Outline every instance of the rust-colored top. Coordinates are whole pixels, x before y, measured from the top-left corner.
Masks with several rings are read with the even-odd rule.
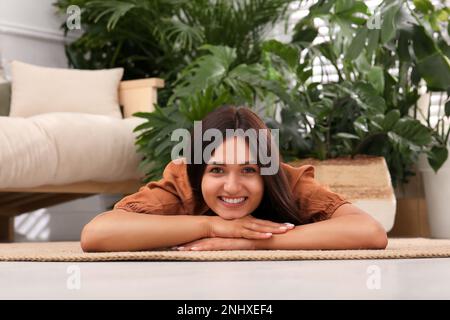
[[[209,209],[205,202],[199,203],[195,200],[189,181],[187,173],[187,165],[183,162],[176,163],[172,161],[166,167],[163,173],[163,178],[158,181],[153,181],[140,188],[136,193],[126,196],[114,205],[114,209],[122,209],[127,211],[150,214],[164,214],[175,215],[179,214],[192,215],[201,215],[206,213]],[[295,197],[299,204],[303,214],[312,222],[329,219],[338,207],[345,203],[350,203],[343,195],[333,192],[327,187],[320,184],[314,179],[314,166],[310,165],[305,165],[297,167],[281,162],[280,170],[284,170]]]

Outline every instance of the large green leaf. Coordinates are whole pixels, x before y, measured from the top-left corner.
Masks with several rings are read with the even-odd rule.
[[[300,45],[305,48],[309,46],[314,40],[317,36],[318,35],[318,31],[315,27],[311,20],[303,19],[302,18],[294,27],[292,37],[292,43],[296,43]]]
[[[391,40],[395,36],[396,30],[396,22],[397,14],[401,6],[401,1],[390,1],[386,6],[382,8],[381,14],[383,18],[381,28],[381,43],[384,44]]]
[[[374,87],[378,94],[382,95],[384,91],[384,85],[385,87],[384,78],[384,73],[382,67],[378,66],[373,66],[370,70],[367,75],[367,78],[370,84]]]
[[[428,128],[421,124],[418,120],[406,118],[402,118],[397,121],[396,125],[392,128],[392,132],[396,133],[396,134],[404,139],[410,144],[413,144],[417,146],[424,146],[431,142],[431,134]]]
[[[428,89],[431,91],[443,91],[450,86],[450,60],[438,52],[437,52],[432,55],[426,57],[420,60],[417,65],[419,71],[424,80],[426,81]]]
[[[351,61],[357,58],[361,53],[365,46],[367,38],[368,32],[367,28],[363,27],[357,31],[357,32],[347,51],[345,58],[346,60]]]
[[[367,83],[359,82],[354,85],[352,89],[347,88],[344,86],[337,86],[342,90],[350,95],[350,97],[356,101],[362,108],[364,108],[368,116],[374,116],[377,114],[384,114],[386,109],[386,105],[385,101],[376,91],[373,86]]]
[[[175,84],[177,85],[174,90],[174,94],[169,101],[171,104],[175,99],[188,96],[195,92],[200,91],[210,86],[217,85],[227,74],[231,65],[236,60],[236,49],[223,46],[204,45],[200,48],[211,52],[198,58],[183,71]]]
[[[425,14],[430,12],[434,10],[434,6],[432,4],[429,0],[413,0],[414,5],[416,9]]]
[[[300,54],[298,48],[288,44],[284,44],[276,40],[268,40],[263,43],[262,47],[264,51],[273,53],[283,59],[293,71],[299,63],[300,58]]]
[[[368,124],[367,125],[367,120],[365,117],[361,116],[354,121],[354,128],[359,137],[363,137],[367,134],[369,133]]]
[[[356,24],[361,25],[366,24],[367,19],[362,16],[368,16],[369,14],[368,6],[362,1],[346,0],[337,0],[335,7],[335,14],[341,18],[349,21]]]
[[[105,16],[109,16],[107,23],[107,29],[110,30],[114,29],[120,19],[124,16],[131,10],[137,7],[135,3],[128,3],[120,1],[92,1],[85,4],[88,9],[93,8],[95,13],[94,23],[98,23],[100,19],[101,19]]]
[[[367,53],[369,57],[372,57],[373,54],[376,50],[379,42],[380,34],[380,30],[378,29],[371,29],[373,30],[369,30],[368,37]]]
[[[396,124],[400,118],[400,112],[397,110],[395,109],[390,111],[385,115],[384,120],[382,124],[384,131],[390,131]]]
[[[338,13],[343,12],[349,10],[354,6],[356,1],[354,0],[336,0],[335,3],[335,13]]]
[[[448,150],[447,146],[433,146],[428,155],[428,161],[430,165],[436,173],[438,171],[448,158]]]
[[[434,41],[431,36],[430,37],[423,26],[414,26],[413,44],[414,52],[417,58],[417,69],[421,76],[426,81],[429,90],[444,91],[450,86],[450,59],[444,55]]]
[[[321,15],[329,14],[332,8],[335,4],[335,0],[321,0],[314,4],[309,8],[309,16],[312,17],[317,17]]]

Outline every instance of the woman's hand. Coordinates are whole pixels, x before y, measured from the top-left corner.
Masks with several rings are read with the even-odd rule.
[[[254,218],[253,216],[248,215],[239,219],[227,220],[217,216],[208,217],[208,237],[213,238],[217,237],[222,238],[234,238],[257,239],[265,239],[269,238],[274,234],[282,234],[294,228],[294,224],[282,223],[276,223],[271,221]]]
[[[172,250],[187,251],[207,251],[230,250],[256,250],[255,243],[256,240],[252,240],[240,238],[204,238],[198,240],[181,245],[177,247],[173,247]]]

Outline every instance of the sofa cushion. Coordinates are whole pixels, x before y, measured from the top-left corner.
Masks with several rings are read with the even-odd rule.
[[[40,114],[54,112],[72,112],[93,114],[110,116],[116,118],[122,118],[119,105],[118,89],[123,73],[123,68],[96,70],[81,70],[43,67],[28,64],[17,61],[11,62],[12,87],[10,117],[28,117]]]
[[[135,127],[145,122],[143,118],[134,117],[119,119],[107,116],[81,113],[55,112],[26,117],[0,117],[0,190],[6,188],[29,188],[47,185],[61,185],[85,181],[111,182],[116,181],[135,180],[142,177],[142,173],[138,167],[141,157],[137,152],[134,143],[138,132],[132,132]]]
[[[0,116],[8,116],[9,114],[10,108],[11,88],[11,84],[8,82],[3,82],[1,83],[0,84]]]

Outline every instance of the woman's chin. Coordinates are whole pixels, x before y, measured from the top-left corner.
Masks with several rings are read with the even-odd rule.
[[[230,212],[230,210],[229,210],[225,212],[223,210],[219,210],[214,212],[222,218],[228,220],[238,219],[248,215],[250,213],[242,212]]]

